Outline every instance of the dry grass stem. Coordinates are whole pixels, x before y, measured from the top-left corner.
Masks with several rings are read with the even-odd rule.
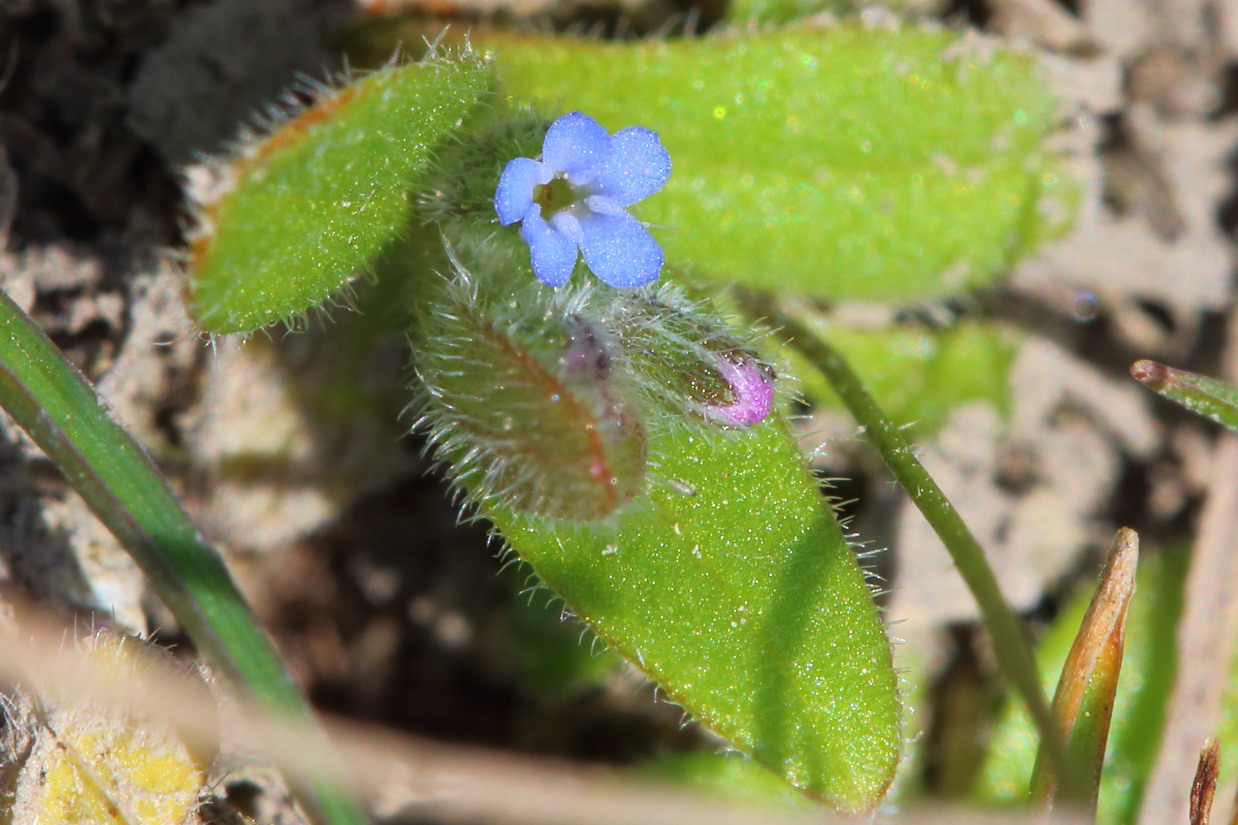
[[[440,743],[352,723],[329,720],[326,725],[349,771],[340,779],[364,795],[390,799],[398,793],[409,800],[407,810],[445,822],[492,823],[499,825],[645,825],[653,821],[690,825],[839,825],[848,821],[824,811],[740,807],[671,786],[617,776],[612,772]],[[63,641],[73,636],[56,623],[36,616],[26,616],[9,632],[0,633],[0,679],[138,714],[177,730],[191,745],[206,748],[217,746],[221,727],[213,699],[168,665],[145,660],[121,674]],[[273,721],[268,715],[237,705],[222,726],[227,736],[292,776],[314,772],[332,759],[316,736]],[[974,814],[945,809],[898,813],[885,821],[902,825],[1015,825],[1032,821],[1026,817]]]

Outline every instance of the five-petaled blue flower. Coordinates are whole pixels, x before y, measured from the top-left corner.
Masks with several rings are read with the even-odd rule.
[[[613,287],[637,287],[658,279],[664,260],[663,251],[645,227],[623,209],[661,190],[671,173],[671,160],[655,132],[642,127],[631,127],[610,135],[598,122],[577,111],[558,118],[546,133],[540,160],[522,157],[511,160],[503,172],[493,201],[502,226],[521,222],[521,233],[529,246],[534,273],[543,283],[556,288],[568,281],[581,251],[591,272]]]

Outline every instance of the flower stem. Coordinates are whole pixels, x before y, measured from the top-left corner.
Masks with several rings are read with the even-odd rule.
[[[827,378],[899,483],[942,541],[977,602],[985,624],[992,636],[998,665],[1025,702],[1040,735],[1043,749],[1057,776],[1064,777],[1060,797],[1071,802],[1086,796],[1068,765],[1067,751],[1042,692],[1034,654],[1020,623],[1003,594],[981,546],[946,496],[916,457],[899,428],[892,424],[839,353],[796,321],[774,307],[767,298],[745,291],[741,304],[763,314],[789,344],[797,349]]]
[[[312,712],[281,661],[270,639],[256,623],[221,558],[203,539],[144,450],[113,419],[89,383],[13,301],[0,290],[0,404],[35,441],[131,555],[208,662],[234,685],[250,693],[271,715],[313,726]],[[354,802],[331,778],[315,777],[298,790],[299,800],[313,819],[325,825],[361,825],[368,821]]]

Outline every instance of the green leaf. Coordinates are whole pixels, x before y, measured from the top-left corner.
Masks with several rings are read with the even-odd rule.
[[[769,375],[744,334],[670,283],[646,290],[617,290],[590,279],[553,291],[513,262],[507,245],[488,240],[453,246],[453,275],[422,287],[413,332],[421,422],[452,477],[542,581],[605,642],[653,678],[663,692],[701,722],[799,788],[846,811],[871,811],[889,787],[900,752],[900,704],[890,648],[863,572],[789,433],[774,419],[750,428],[725,426],[717,412],[745,402],[721,366],[742,370],[753,380]]]
[[[213,334],[245,332],[279,321],[288,321],[325,301],[350,279],[367,269],[376,255],[407,227],[413,206],[410,193],[433,160],[436,150],[454,130],[491,83],[488,63],[469,53],[380,70],[351,85],[321,92],[313,105],[291,118],[267,137],[242,150],[232,166],[222,168],[221,193],[200,198],[199,226],[190,248],[189,297],[191,310],[200,327]]]
[[[691,264],[699,277],[827,297],[903,301],[938,296],[992,281],[1011,264],[1066,227],[1078,194],[1061,178],[1058,157],[1045,145],[1057,122],[1056,105],[1032,57],[944,30],[891,30],[842,25],[831,28],[790,28],[764,34],[632,43],[510,36],[487,38],[483,47],[496,54],[501,91],[515,99],[586,111],[613,131],[638,123],[658,131],[673,160],[674,171],[665,190],[635,207],[675,263]]]
[[[1238,433],[1238,388],[1194,373],[1165,366],[1149,360],[1142,360],[1131,366],[1131,375],[1150,389],[1168,399],[1198,414],[1224,425]]]
[[[1018,691],[1031,712],[1044,747],[1068,795],[1074,797],[1076,777],[1068,771],[1067,751],[1051,716],[1039,682],[1037,665],[1019,620],[1004,597],[983,550],[960,515],[916,457],[901,430],[889,420],[849,365],[832,346],[773,305],[766,295],[741,290],[749,312],[763,315],[779,326],[781,336],[827,378],[897,481],[946,547],[979,608],[986,627],[993,638],[995,657],[1005,676]]]
[[[780,423],[767,423],[746,431],[727,433],[677,427],[651,441],[651,462],[664,480],[607,523],[579,525],[492,508],[487,513],[509,543],[596,633],[655,680],[670,699],[682,705],[693,717],[800,788],[844,811],[869,811],[880,801],[891,781],[899,755],[899,703],[890,650],[864,576],[792,441]]]

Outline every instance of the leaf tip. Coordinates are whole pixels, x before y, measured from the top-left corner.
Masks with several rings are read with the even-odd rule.
[[[1123,527],[1116,532],[1109,549],[1104,580],[1114,582],[1123,581],[1123,590],[1133,590],[1134,579],[1139,557],[1139,537],[1137,532],[1130,528]]]
[[[1171,369],[1155,361],[1144,359],[1138,361],[1130,367],[1130,373],[1133,378],[1153,390],[1158,392],[1171,384],[1173,379]]]

